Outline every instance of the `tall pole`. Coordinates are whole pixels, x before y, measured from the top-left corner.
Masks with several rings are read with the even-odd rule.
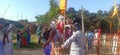
[[[82,24],[82,32],[84,32],[84,19],[83,14],[84,10],[82,6],[81,9],[82,11],[81,12]]]
[[[64,1],[66,1],[65,4],[65,9],[63,13],[64,13],[64,28],[66,24],[66,12],[67,4],[67,0]],[[64,33],[62,34],[65,34],[65,29],[63,29]],[[63,44],[65,42],[65,38],[64,37]]]
[[[119,14],[117,14],[118,20],[118,25],[117,30],[119,33],[120,27],[120,19]]]
[[[64,26],[66,23],[66,12],[67,4],[67,0],[66,0],[65,5],[64,16]]]

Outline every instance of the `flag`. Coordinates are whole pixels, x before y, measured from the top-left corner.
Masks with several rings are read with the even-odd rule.
[[[115,2],[114,7],[114,11],[111,17],[111,18],[118,14],[117,5],[116,4],[116,0],[114,0],[114,4]]]
[[[60,10],[66,10],[66,0],[60,0]]]
[[[64,16],[66,8],[67,1],[66,3],[67,0],[60,0],[60,11],[61,15],[63,15]]]

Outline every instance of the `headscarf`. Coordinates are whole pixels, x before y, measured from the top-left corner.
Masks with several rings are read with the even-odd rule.
[[[9,26],[7,30],[8,30],[14,27],[14,25],[13,24],[9,24]]]
[[[61,15],[58,17],[58,21],[60,21],[61,22],[64,18],[65,17]]]
[[[56,26],[55,22],[53,20],[50,25],[51,28],[55,28]]]

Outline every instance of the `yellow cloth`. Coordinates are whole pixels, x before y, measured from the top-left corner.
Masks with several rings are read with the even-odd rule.
[[[116,0],[114,0],[115,4],[114,5],[114,11],[111,17],[111,18],[118,14],[117,5],[116,4]]]
[[[55,49],[54,44],[53,40],[52,39],[52,50],[51,55],[55,55],[54,47]]]
[[[60,10],[66,10],[66,0],[60,0]]]

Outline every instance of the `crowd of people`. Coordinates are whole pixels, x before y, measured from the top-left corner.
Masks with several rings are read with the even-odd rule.
[[[73,23],[71,19],[67,18],[65,22],[63,19],[65,18],[61,15],[60,15],[57,20],[55,20],[51,22],[50,27],[44,28],[44,32],[42,32],[42,28],[43,29],[41,25],[39,25],[36,31],[36,35],[38,36],[38,44],[42,44],[41,41],[43,41],[44,42],[43,47],[43,48],[45,55],[51,55],[60,54],[61,50],[70,49],[68,50],[70,55],[85,55],[86,42],[87,44],[86,39],[88,42],[88,49],[92,49],[93,44],[95,45],[97,50],[99,50],[99,41],[98,39],[100,38],[100,34],[101,30],[98,30],[100,29],[94,31],[94,33],[92,30],[88,31],[86,35],[85,34],[85,33],[81,31],[81,26],[80,24],[76,22],[77,23]],[[0,55],[12,55],[13,53],[12,35],[12,31],[14,27],[14,26],[15,25],[11,24],[7,27],[5,28],[1,23],[0,26]],[[28,24],[28,27],[25,28],[21,30],[18,30],[16,34],[17,38],[17,48],[21,48],[22,46],[26,46],[30,45],[30,41],[31,37],[30,28]],[[42,37],[41,35],[42,33]],[[94,42],[93,40],[94,38]]]
[[[86,42],[86,38],[85,34],[81,31],[81,27],[80,24],[77,23],[73,24],[72,25],[72,20],[68,19],[67,20],[66,24],[65,26],[63,19],[65,18],[63,16],[59,16],[58,20],[56,22],[56,20],[51,22],[49,31],[46,27],[45,30],[45,32],[43,34],[44,40],[45,38],[45,42],[44,47],[43,45],[45,55],[52,55],[61,54],[56,52],[56,51],[61,52],[59,51],[65,48],[70,48],[70,53],[68,54],[72,55],[77,54],[78,55],[82,55],[80,54],[85,55],[85,48],[84,50]],[[57,47],[55,46],[58,45]],[[70,47],[71,45],[71,49]]]
[[[90,29],[90,30],[86,32],[82,32],[81,27],[82,26],[78,23],[77,22],[73,23],[71,19],[67,18],[65,22],[64,19],[63,21],[64,17],[60,15],[57,20],[52,21],[50,25],[50,27],[43,28],[41,25],[39,25],[36,31],[36,35],[38,36],[38,44],[43,44],[43,48],[45,55],[52,55],[61,54],[59,53],[63,50],[69,49],[66,51],[69,51],[68,54],[73,55],[85,55],[85,50],[86,48],[90,50],[94,49],[93,48],[94,45],[96,48],[97,53],[99,54],[100,46],[100,40],[101,30],[100,28],[93,30]],[[14,26],[15,25],[11,24],[5,26],[1,24],[0,25],[0,55],[13,55],[13,46],[12,39],[13,35],[12,34]],[[16,34],[17,38],[17,48],[20,48],[25,46],[28,47],[30,45],[31,37],[30,29],[29,24],[28,26],[21,30],[17,30]],[[41,30],[44,29],[44,31]],[[113,52],[115,52],[114,50]]]
[[[13,24],[5,25],[5,26],[1,24],[0,25],[0,55],[13,55],[13,45],[12,40],[13,38],[12,39],[13,35],[14,25]],[[30,45],[30,31],[29,26],[27,27],[22,30],[18,30],[16,34],[17,38],[17,48],[19,48],[23,46],[27,46]]]
[[[27,27],[22,30],[18,30],[16,35],[17,37],[17,48],[19,48],[23,46],[27,46],[30,45],[30,41],[31,37],[30,30],[29,26]]]
[[[46,28],[45,29],[44,34],[43,32],[43,37],[45,41],[44,47],[43,45],[45,55],[52,55],[61,54],[56,52],[61,52],[59,51],[64,49],[65,50],[69,48],[69,50],[68,50],[70,55],[76,55],[74,54],[79,55],[85,55],[85,50],[86,48],[91,49],[92,49],[93,45],[97,47],[96,48],[97,52],[99,49],[99,42],[101,31],[101,29],[95,29],[95,31],[91,30],[90,29],[87,33],[86,31],[86,36],[84,32],[82,32],[81,27],[82,26],[78,23],[72,23],[72,20],[68,19],[66,20],[66,24],[64,24],[64,20],[63,22],[64,17],[60,15],[60,17],[59,15],[57,22],[56,20],[51,22],[50,27],[50,29]],[[89,47],[86,47],[86,43],[88,46]],[[56,48],[56,45],[60,45],[58,46]],[[60,44],[55,44],[58,43]],[[98,53],[99,55],[99,52]]]

